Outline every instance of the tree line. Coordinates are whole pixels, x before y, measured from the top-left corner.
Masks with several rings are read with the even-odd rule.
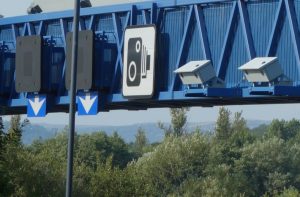
[[[110,136],[102,132],[96,132],[91,134],[75,135],[74,179],[74,196],[194,196],[223,196],[227,197],[236,196],[300,196],[300,121],[295,119],[289,121],[281,120],[273,120],[270,125],[263,125],[255,129],[249,129],[241,111],[233,114],[227,109],[222,107],[219,112],[214,132],[204,133],[199,129],[187,132],[186,128],[188,108],[170,109],[171,119],[171,126],[167,127],[160,122],[158,126],[165,131],[165,139],[159,143],[150,144],[147,139],[145,131],[141,128],[137,131],[135,143],[127,143],[116,133]],[[0,196],[63,196],[65,191],[66,162],[67,150],[67,134],[66,130],[59,133],[52,139],[36,141],[30,145],[24,145],[21,140],[23,128],[30,122],[21,120],[20,116],[12,116],[9,129],[5,133],[2,118],[0,118]]]

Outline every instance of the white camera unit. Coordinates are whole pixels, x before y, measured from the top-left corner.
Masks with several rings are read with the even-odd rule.
[[[215,78],[216,78],[216,73],[212,65],[210,60],[202,60],[200,61],[191,61],[174,71],[177,75],[178,73],[180,77],[183,84],[188,85],[199,84],[203,84]]]
[[[259,82],[271,82],[283,75],[283,72],[280,64],[277,57],[257,57],[243,65],[239,67],[239,70],[242,70],[248,82],[254,82],[252,83]]]

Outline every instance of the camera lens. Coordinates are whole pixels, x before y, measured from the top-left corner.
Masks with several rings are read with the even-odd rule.
[[[132,83],[134,81],[136,77],[137,71],[136,65],[134,61],[132,61],[132,63],[131,61],[128,69],[129,73],[128,72],[129,79]]]
[[[136,43],[136,52],[139,53],[141,48],[141,42],[138,40]]]

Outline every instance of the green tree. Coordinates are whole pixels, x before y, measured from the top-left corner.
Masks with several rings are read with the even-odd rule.
[[[237,149],[236,152],[237,152],[241,151],[239,149],[245,145],[246,143],[253,142],[255,138],[254,135],[249,132],[249,128],[247,126],[247,122],[242,116],[242,112],[235,112],[233,120],[231,124],[232,135],[230,139],[232,146],[236,148]]]
[[[144,130],[140,127],[138,130],[136,135],[135,136],[135,143],[134,141],[135,148],[138,153],[143,153],[143,150],[146,145],[147,145],[148,141]]]
[[[181,136],[186,133],[187,115],[188,110],[189,112],[189,108],[185,107],[181,108],[171,108],[170,110],[171,120],[171,124],[168,128],[164,126],[160,121],[158,125],[158,127],[165,131],[165,136],[169,136],[172,135],[177,136]]]
[[[141,182],[137,182],[138,178],[132,171],[132,169],[121,169],[117,167],[113,167],[112,158],[107,158],[106,163],[102,163],[97,165],[97,169],[92,175],[91,187],[90,192],[90,196],[116,197],[139,196],[145,196],[145,194],[141,188]]]
[[[227,109],[223,107],[222,106],[219,110],[219,115],[217,120],[216,123],[215,131],[216,137],[219,140],[225,140],[229,139],[232,133],[231,125],[230,120],[230,111]]]
[[[144,186],[144,196],[166,196],[173,193],[180,192],[179,189],[184,183],[188,179],[196,178],[197,179],[205,176],[205,170],[209,161],[208,158],[210,148],[208,139],[204,136],[198,133],[196,133],[191,135],[179,137],[171,136],[165,139],[163,143],[157,146],[153,152],[146,154],[135,163],[133,163],[137,171],[136,177],[141,177],[140,183]]]
[[[297,176],[299,168],[293,165],[294,164],[298,163],[299,159],[293,160],[292,158],[299,155],[299,148],[295,146],[295,149],[290,149],[287,145],[284,140],[276,137],[272,138],[266,139],[255,141],[255,142],[244,147],[241,151],[241,157],[235,161],[235,166],[234,173],[238,177],[244,177],[246,181],[242,184],[235,188],[235,192],[240,191],[244,191],[246,196],[261,196],[266,193],[272,196],[282,191],[289,186],[292,186],[291,182],[297,183],[293,181],[292,172],[293,170],[295,174],[293,176]]]
[[[265,124],[262,124],[252,129],[251,130],[250,132],[255,136],[259,138],[263,137],[268,131],[269,129],[269,125]]]
[[[11,118],[10,123],[10,127],[8,131],[8,139],[10,144],[19,145],[23,144],[22,143],[21,139],[22,137],[23,128],[29,124],[29,120],[27,119],[23,120],[23,122],[21,122],[21,116],[19,115],[13,115]]]
[[[296,197],[300,196],[300,194],[299,190],[295,189],[297,188],[289,187],[291,188],[285,189],[284,190],[281,194],[277,194],[276,197]]]
[[[115,133],[110,137],[108,138],[109,146],[110,146],[108,150],[110,150],[109,155],[110,156],[112,156],[112,163],[114,167],[116,167],[125,168],[130,161],[135,158],[135,154],[129,152],[129,148],[128,146],[123,139],[119,136],[117,132],[113,132]],[[108,158],[107,156],[106,159]]]
[[[234,114],[234,118],[232,122],[231,126],[233,133],[248,130],[247,123],[247,122],[242,116],[242,112],[237,112]]]
[[[171,114],[171,121],[175,137],[176,136],[182,136],[186,131],[187,117],[187,113],[189,110],[189,108],[173,108],[170,110]]]
[[[65,189],[64,185],[66,168],[66,152],[67,138],[65,133],[61,133],[54,138],[44,141],[35,141],[31,146],[15,146],[14,144],[7,147],[5,151],[5,170],[6,168],[4,179],[6,180],[6,184],[3,190],[3,196],[60,196],[64,193]]]
[[[0,178],[0,197],[2,193],[3,194],[4,194],[7,180],[5,177],[6,177],[6,172],[4,160],[4,154],[5,150],[3,150],[7,147],[5,147],[6,139],[6,132],[5,134],[4,129],[3,120],[1,116],[0,118]]]
[[[267,135],[267,136],[271,137],[275,136],[285,140],[288,140],[294,138],[299,132],[300,134],[300,121],[294,119],[290,121],[280,120],[276,119],[271,122]]]
[[[1,156],[1,151],[4,147],[6,138],[6,133],[4,131],[4,126],[2,117],[0,117],[0,158]]]
[[[1,193],[5,196],[8,196],[14,192],[16,193],[18,187],[16,187],[15,182],[16,178],[19,178],[19,176],[23,176],[22,173],[18,174],[13,174],[19,171],[16,169],[25,169],[20,167],[23,162],[19,163],[18,156],[17,158],[18,153],[22,152],[23,150],[21,146],[22,142],[21,143],[22,131],[23,127],[28,124],[28,120],[24,120],[21,124],[21,119],[20,115],[16,115],[11,117],[10,127],[7,134],[3,134],[1,139],[5,141],[5,146],[2,145],[1,153],[2,157],[0,164],[1,177],[0,186],[0,195]],[[3,133],[3,120],[0,126]],[[17,196],[22,196],[21,193],[18,193]],[[23,156],[26,154],[20,154]]]
[[[286,124],[285,120],[280,120],[276,119],[272,121],[269,127],[269,129],[267,135],[269,137],[273,137],[275,136],[283,139],[285,135],[284,130],[285,132],[285,122]]]

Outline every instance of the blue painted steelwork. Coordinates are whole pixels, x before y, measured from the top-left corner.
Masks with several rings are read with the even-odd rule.
[[[207,87],[209,88],[197,89],[187,89],[185,95],[185,96],[190,97],[204,97],[202,96],[209,97],[230,97],[228,98],[241,97],[242,95],[242,89],[240,88],[211,88]]]
[[[94,87],[93,91],[99,92],[99,111],[107,111],[117,109],[137,110],[158,107],[203,106],[271,103],[295,103],[300,101],[300,38],[299,34],[300,20],[300,0],[176,0],[156,0],[158,1],[89,8],[85,8],[81,10],[80,30],[91,30],[95,31]],[[60,12],[47,13],[0,19],[0,110],[1,114],[25,113],[27,101],[27,93],[17,94],[14,87],[14,79],[16,40],[17,36],[34,35],[40,35],[44,37],[43,50],[43,64],[47,67],[43,83],[45,90],[40,93],[47,94],[47,103],[48,112],[63,112],[68,110],[69,99],[64,82],[65,72],[66,34],[72,30],[72,10]],[[139,100],[129,100],[122,97],[121,88],[123,62],[124,30],[128,25],[156,24],[157,30],[157,49],[155,91],[153,99]],[[264,87],[255,87],[251,84],[243,80],[243,74],[237,68],[255,57],[274,56],[278,57],[285,76],[292,80],[292,85],[288,86],[272,85]],[[192,60],[205,60],[211,60],[218,77],[224,81],[225,88],[187,89],[173,72],[177,68]]]

